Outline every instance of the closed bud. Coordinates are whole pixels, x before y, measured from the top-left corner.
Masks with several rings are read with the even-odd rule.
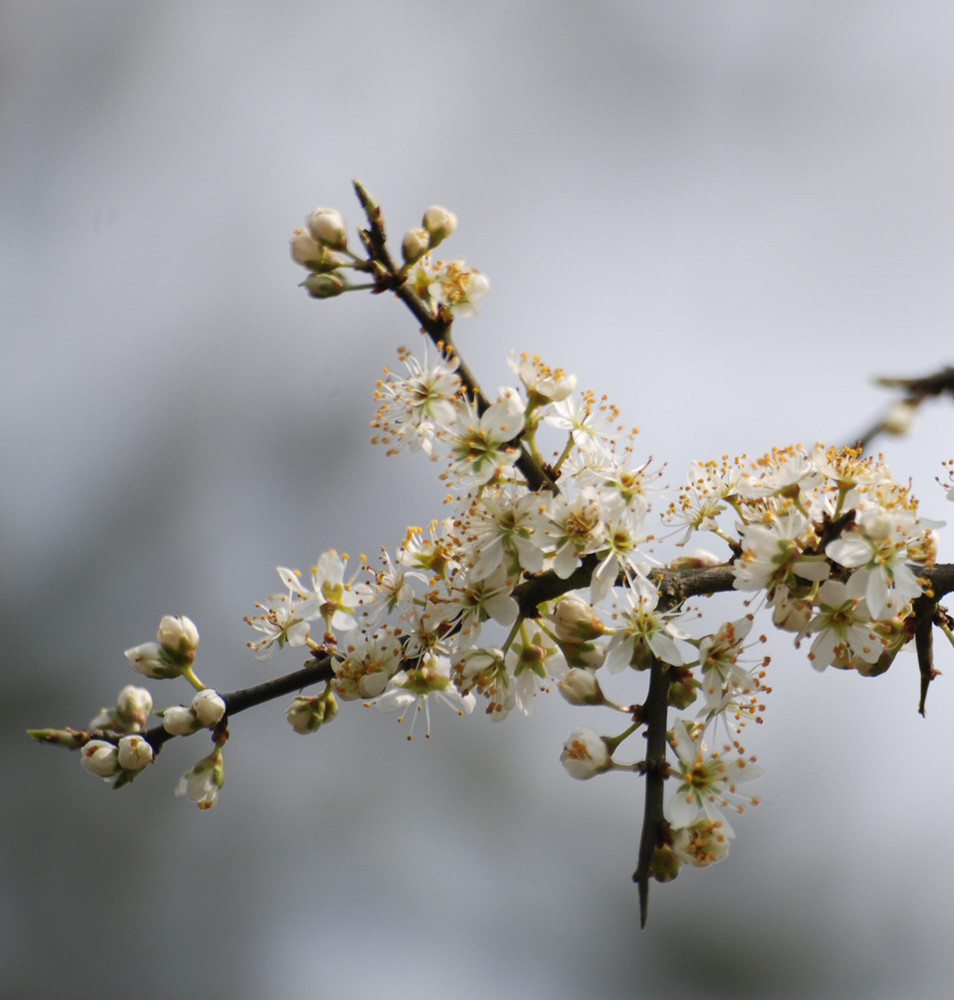
[[[315,240],[310,233],[299,229],[294,232],[290,240],[290,250],[293,260],[305,267],[310,267],[313,262],[319,262],[325,252],[325,248]]]
[[[119,719],[117,708],[102,708],[99,713],[91,719],[88,728],[92,730],[102,729],[116,731],[125,731],[127,728],[123,722]]]
[[[191,664],[194,660],[199,640],[198,629],[188,616],[166,616],[162,617],[157,634],[157,640],[161,646],[175,662],[185,665]]]
[[[183,667],[182,663],[172,662],[168,653],[158,642],[148,642],[127,650],[123,653],[135,670],[146,676],[159,679],[164,679],[179,676]]]
[[[430,246],[435,247],[455,231],[457,224],[457,219],[455,215],[443,207],[435,205],[430,207],[425,211],[421,224],[430,236]]]
[[[912,425],[917,406],[903,399],[891,406],[883,420],[882,425],[885,431],[891,435],[900,436],[908,432]]]
[[[317,699],[311,697],[297,696],[286,711],[286,719],[294,731],[301,735],[307,735],[318,730],[322,722],[320,715],[313,710],[313,704]]]
[[[214,690],[209,687],[195,694],[191,704],[191,709],[200,723],[206,727],[213,727],[219,723],[225,714],[226,704],[222,697]]]
[[[176,736],[188,735],[197,731],[203,726],[190,707],[176,705],[168,708],[158,713],[162,719],[163,728],[171,735]]]
[[[339,254],[318,242],[307,232],[297,229],[290,241],[290,249],[292,258],[299,264],[315,272],[327,272],[334,271],[345,263],[345,259]]]
[[[560,599],[553,610],[552,617],[557,635],[561,640],[580,643],[604,634],[605,628],[602,621],[586,600],[574,594],[567,594]]]
[[[120,767],[132,771],[137,771],[142,769],[153,761],[154,753],[152,746],[142,737],[137,735],[124,736],[119,742],[117,756]]]
[[[645,670],[652,667],[655,661],[655,657],[651,649],[644,638],[640,637],[633,642],[633,649],[629,664],[633,669],[640,670]]]
[[[431,236],[425,228],[420,227],[409,229],[405,235],[402,244],[402,255],[406,264],[413,264],[428,252],[431,247]]]
[[[774,624],[782,630],[803,633],[814,614],[811,600],[789,597],[789,589],[781,584],[776,590],[770,602],[773,607],[772,615]]]
[[[306,219],[306,225],[313,238],[320,244],[334,250],[344,250],[347,246],[347,233],[345,221],[341,213],[334,209],[318,208],[308,215]]]
[[[671,677],[667,697],[669,705],[679,710],[683,710],[689,707],[697,698],[697,691],[700,685],[689,669],[671,666],[669,672]]]
[[[604,697],[599,683],[593,671],[573,667],[558,683],[558,689],[568,703],[575,705],[598,705],[604,703]]]
[[[899,652],[904,647],[909,637],[904,618],[897,616],[877,622],[877,631],[885,643],[885,648],[877,660],[873,664],[862,661],[857,663],[856,668],[858,673],[864,676],[879,676],[884,673],[890,668]]]
[[[594,671],[601,667],[605,659],[605,649],[591,642],[576,643],[568,642],[561,642],[561,649],[568,666]]]
[[[722,564],[724,561],[714,554],[702,549],[697,549],[688,555],[676,557],[669,565],[673,569],[694,569],[717,566]]]
[[[871,677],[875,676],[879,676],[887,671],[892,665],[896,657],[899,650],[897,648],[891,649],[889,648],[882,653],[878,659],[873,663],[869,663],[864,661],[859,658],[856,667],[857,672],[863,676]]]
[[[151,694],[147,689],[128,684],[118,695],[116,713],[119,720],[131,729],[140,729],[145,725],[152,710],[153,702]]]
[[[672,848],[666,844],[656,848],[652,859],[650,871],[653,877],[657,882],[666,883],[675,879],[679,873],[682,863]]]
[[[339,275],[330,273],[313,273],[300,284],[311,296],[320,299],[335,297],[343,293],[347,287],[345,282]]]
[[[82,748],[80,752],[82,766],[95,775],[105,778],[113,777],[119,770],[118,754],[116,746],[106,741],[100,740],[90,740]]]
[[[329,690],[322,695],[309,697],[303,696],[296,697],[286,712],[286,719],[296,733],[303,735],[307,735],[317,731],[321,726],[333,720],[338,712],[337,700]]]

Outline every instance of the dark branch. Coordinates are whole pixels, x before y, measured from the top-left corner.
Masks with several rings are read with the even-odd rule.
[[[369,229],[358,231],[374,268],[376,293],[392,290],[417,319],[423,332],[428,336],[446,359],[456,358],[458,375],[467,394],[473,399],[479,414],[483,414],[490,405],[472,372],[458,353],[452,339],[453,314],[440,305],[434,312],[422,301],[408,285],[402,269],[396,266],[387,248],[383,219],[380,208],[361,184],[355,181],[354,187],[369,222]],[[555,493],[559,492],[553,480],[521,442],[521,452],[516,464],[532,492],[545,489]]]
[[[903,401],[915,409],[926,399],[947,394],[954,397],[954,367],[947,366],[928,376],[911,378],[884,377],[876,379],[876,384],[890,388],[900,388],[905,390]],[[858,436],[854,444],[865,451],[875,438],[887,429],[887,418],[882,418],[873,423],[865,432]]]
[[[641,927],[645,927],[648,914],[649,881],[652,876],[652,863],[656,849],[662,844],[667,828],[664,812],[664,784],[668,769],[666,758],[667,748],[668,694],[670,682],[670,674],[667,666],[654,658],[650,673],[650,684],[642,714],[647,728],[646,735],[647,742],[645,764],[645,801],[637,868],[632,878],[638,887]]]
[[[909,378],[883,377],[876,380],[877,385],[893,388],[902,388],[906,390],[905,400],[918,405],[926,397],[937,397],[946,393],[954,397],[954,367],[947,366],[928,376]]]
[[[926,699],[929,687],[936,675],[933,664],[933,634],[934,618],[937,611],[936,600],[923,595],[914,601],[914,636],[921,680],[918,712],[923,716],[925,715]]]
[[[290,674],[279,677],[248,688],[221,695],[226,704],[226,719],[247,709],[294,692],[300,691],[306,687],[330,680],[333,675],[330,656],[324,655],[318,659],[309,661],[303,668]],[[152,727],[141,735],[153,748],[157,755],[163,745],[174,737],[166,731],[161,723]],[[90,733],[90,738],[116,739],[114,733]]]

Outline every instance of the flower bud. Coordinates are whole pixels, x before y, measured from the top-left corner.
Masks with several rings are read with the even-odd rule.
[[[326,248],[320,245],[310,233],[297,229],[290,240],[290,250],[293,260],[305,267],[310,267],[313,262],[320,262]]]
[[[299,264],[315,272],[328,272],[333,271],[345,264],[345,258],[334,251],[319,243],[308,233],[301,230],[296,230],[290,241],[290,249],[292,258]]]
[[[197,627],[187,616],[167,616],[162,617],[157,635],[157,640],[162,647],[176,663],[187,665],[193,663],[199,640],[199,635]]]
[[[859,658],[855,666],[858,673],[863,676],[870,677],[879,676],[887,671],[892,665],[898,653],[899,649],[886,649],[874,663],[869,663]]]
[[[306,735],[317,731],[320,726],[333,720],[338,712],[337,700],[330,691],[322,695],[310,697],[300,696],[296,697],[286,712],[286,719],[297,734]]]
[[[142,737],[137,735],[130,735],[122,738],[119,743],[117,756],[120,767],[132,771],[137,771],[142,769],[153,761],[154,753],[152,746]]]
[[[679,710],[683,710],[689,707],[697,698],[697,691],[700,685],[693,675],[690,669],[671,666],[669,671],[670,675],[670,683],[667,696],[668,704]]]
[[[117,748],[111,743],[101,740],[90,740],[82,748],[80,752],[82,765],[93,774],[105,778],[109,778],[115,775],[120,769]]]
[[[813,616],[813,607],[810,600],[791,598],[787,587],[780,585],[771,599],[773,623],[782,630],[802,633]]]
[[[655,661],[655,657],[645,638],[639,637],[634,640],[632,653],[629,664],[634,670],[643,670],[650,669]]]
[[[158,713],[162,718],[163,727],[170,735],[177,736],[188,735],[197,731],[202,727],[202,723],[197,719],[195,714],[190,707],[176,705],[168,708]]]
[[[326,273],[313,273],[300,284],[311,296],[320,299],[335,297],[343,293],[347,287],[344,280],[336,274]]]
[[[657,882],[666,883],[675,879],[679,873],[682,863],[671,846],[661,844],[654,852],[650,870],[653,877]]]
[[[226,713],[226,705],[224,700],[214,689],[206,688],[195,695],[191,703],[191,709],[198,721],[205,727],[212,727],[218,724]]]
[[[670,568],[675,569],[693,569],[718,566],[723,564],[723,560],[714,554],[702,549],[697,549],[688,555],[677,557],[670,562]]]
[[[119,720],[127,726],[135,730],[140,729],[146,724],[148,717],[152,710],[153,702],[151,694],[147,689],[128,684],[118,695],[116,713]]]
[[[598,705],[604,703],[604,697],[599,683],[593,671],[572,667],[557,686],[566,701],[572,705]]]
[[[102,708],[98,714],[90,720],[88,728],[92,730],[100,729],[104,729],[116,731],[125,731],[126,727],[120,720],[118,714],[117,709],[113,707]]]
[[[344,250],[347,246],[347,234],[345,221],[341,213],[334,209],[318,208],[308,215],[306,219],[306,225],[313,238],[320,244],[334,250]]]
[[[177,676],[181,673],[182,665],[170,661],[168,652],[157,642],[147,642],[126,650],[124,654],[135,670],[144,675],[150,677],[163,679]]]
[[[422,225],[430,237],[430,247],[435,247],[455,231],[457,224],[457,219],[455,215],[443,207],[435,205],[428,208],[423,215]]]
[[[408,264],[413,264],[428,252],[431,246],[431,236],[425,228],[410,228],[405,235],[402,244],[402,253],[404,261]]]
[[[917,406],[905,400],[901,400],[891,406],[882,422],[883,429],[889,434],[897,436],[905,435],[912,426],[915,413]]]
[[[870,677],[879,676],[887,671],[892,665],[896,657],[907,641],[908,635],[904,619],[897,615],[889,619],[879,620],[877,630],[885,643],[885,648],[877,660],[873,663],[868,663],[859,659],[856,669],[859,674]]]
[[[286,719],[296,733],[306,735],[316,731],[320,727],[322,720],[319,712],[314,711],[314,704],[318,698],[297,696],[286,711]]]
[[[602,621],[586,600],[574,594],[567,594],[559,600],[552,613],[555,631],[560,639],[570,642],[583,642],[604,634],[605,628]]]
[[[561,649],[568,666],[594,671],[600,668],[605,660],[606,653],[604,648],[591,642],[578,643],[562,642]]]
[[[605,742],[594,730],[588,727],[582,727],[573,731],[565,743],[559,759],[571,777],[583,780],[590,778],[612,766],[612,762]]]

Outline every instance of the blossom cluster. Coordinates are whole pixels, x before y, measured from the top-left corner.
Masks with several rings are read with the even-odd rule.
[[[354,253],[338,210],[317,208],[290,240],[293,259],[310,272],[302,285],[317,299],[360,288],[393,292],[411,310],[432,342],[433,356],[399,352],[400,371],[386,369],[374,389],[373,441],[392,455],[407,449],[443,463],[439,476],[449,493],[444,517],[407,528],[403,540],[374,564],[328,549],[307,572],[278,566],[280,586],[245,619],[257,635],[248,644],[261,661],[286,648],[308,656],[305,669],[279,680],[282,695],[323,679],[322,693],[296,696],[285,715],[295,733],[308,736],[338,717],[341,701],[396,713],[411,740],[420,717],[430,738],[432,707],[441,703],[463,717],[480,705],[494,722],[531,710],[554,687],[570,706],[604,709],[626,720],[615,735],[578,725],[564,742],[559,760],[574,779],[626,771],[646,778],[646,806],[637,882],[673,879],[683,865],[706,866],[725,858],[734,834],[729,817],[757,801],[741,788],[762,772],[741,742],[746,725],[764,717],[768,660],[754,625],[759,614],[809,647],[808,660],[819,670],[832,666],[870,676],[883,673],[916,633],[919,600],[930,596],[940,522],[922,518],[909,486],[897,482],[883,459],[851,448],[780,448],[752,462],[744,457],[695,463],[673,499],[664,498],[660,470],[636,453],[636,430],[625,432],[616,407],[536,355],[509,353],[512,382],[489,399],[475,383],[450,336],[454,320],[474,315],[490,283],[461,260],[438,260],[433,251],[456,230],[456,216],[436,205],[402,238],[400,266],[389,256],[379,209],[361,185],[355,185],[370,224],[359,232],[362,250]],[[136,672],[154,679],[184,678],[195,691],[190,701],[155,712],[160,724],[146,731],[153,697],[131,685],[84,730],[33,730],[35,739],[79,750],[83,767],[120,788],[143,770],[166,739],[210,730],[214,749],[182,777],[176,792],[207,809],[223,787],[228,714],[239,702],[204,685],[193,671],[200,634],[190,618],[165,616],[154,641],[133,647],[124,654]],[[746,593],[744,614],[708,629],[686,597],[730,589]],[[723,548],[721,557],[701,549],[661,564],[657,552],[663,537],[682,547],[705,532]],[[932,620],[951,636],[950,621],[934,603]],[[691,587],[706,572],[720,574],[708,589]],[[624,744],[631,742],[644,750],[627,758]]]
[[[777,627],[795,633],[799,642],[813,636],[808,658],[819,671],[830,665],[868,675],[883,673],[912,634],[908,626],[914,602],[926,590],[917,568],[934,566],[941,522],[922,518],[909,486],[899,485],[881,456],[863,457],[858,450],[816,447],[809,453],[799,447],[778,449],[751,464],[740,460],[696,464],[691,470],[687,484],[668,510],[668,521],[685,526],[684,543],[694,531],[709,531],[726,540],[735,553],[734,585],[738,590],[762,592]]]
[[[373,440],[393,455],[406,447],[446,463],[440,478],[455,492],[448,517],[409,530],[403,542],[368,579],[343,584],[350,597],[330,605],[320,596],[316,570],[309,588],[295,572],[279,569],[288,591],[271,598],[251,624],[265,636],[253,645],[262,656],[276,646],[303,644],[332,655],[335,695],[385,709],[424,710],[438,697],[464,714],[480,699],[495,722],[515,709],[529,715],[537,695],[555,685],[571,704],[606,706],[632,715],[633,725],[615,738],[581,726],[567,739],[560,759],[578,779],[629,767],[616,759],[621,742],[647,724],[640,702],[619,706],[604,694],[601,674],[665,670],[668,709],[693,713],[669,722],[671,796],[662,846],[670,852],[669,878],[681,863],[708,864],[725,856],[732,831],[723,810],[745,806],[737,787],[760,773],[737,738],[748,720],[762,721],[766,658],[751,653],[752,613],[699,636],[683,603],[662,601],[648,518],[659,475],[634,457],[633,434],[620,440],[615,407],[577,388],[577,379],[534,356],[510,354],[515,383],[488,401],[463,377],[454,345],[434,337],[438,357],[419,359],[402,349],[403,373],[387,370],[377,385]],[[799,447],[778,449],[760,459],[698,463],[662,520],[683,546],[699,530],[716,534],[728,548],[723,559],[701,551],[672,562],[669,569],[731,564],[734,588],[760,594],[776,625],[811,643],[808,658],[818,670],[830,664],[869,675],[883,672],[912,635],[913,602],[925,591],[916,567],[934,564],[938,523],[921,519],[909,489],[897,483],[882,459],[818,445],[809,454]],[[458,317],[473,313],[466,294],[447,294],[455,281],[435,279],[426,227],[404,238],[406,293],[436,315],[462,302]],[[558,435],[558,445],[545,461],[541,439],[544,432]],[[333,628],[321,607],[347,613]],[[721,750],[709,750],[718,726],[727,736]],[[325,632],[311,636],[311,624],[321,619]],[[668,864],[654,859],[657,878]],[[343,581],[343,563],[336,563],[336,579]],[[528,465],[544,472],[531,480]]]
[[[457,217],[442,206],[434,205],[424,212],[421,225],[408,230],[402,242],[403,264],[395,274],[428,308],[444,309],[457,317],[475,315],[478,310],[477,303],[490,291],[488,278],[459,259],[446,261],[434,257],[432,251],[456,230]],[[347,229],[343,216],[336,209],[318,207],[306,217],[304,229],[295,230],[290,242],[292,258],[311,273],[301,285],[315,298],[335,297],[345,292],[376,287],[374,283],[355,283],[346,275],[348,271],[380,279],[380,262],[363,258],[351,251],[348,244]]]
[[[395,552],[383,551],[379,567],[348,572],[348,558],[326,551],[307,575],[279,567],[283,591],[270,596],[248,620],[261,636],[250,644],[262,659],[288,645],[332,656],[334,696],[410,716],[423,712],[430,735],[430,704],[440,701],[467,715],[480,701],[494,722],[515,710],[529,716],[539,695],[555,686],[572,705],[602,705],[636,718],[639,705],[617,705],[605,695],[600,677],[660,665],[668,672],[670,705],[694,711],[673,735],[672,840],[680,860],[702,865],[724,856],[732,830],[722,810],[740,808],[747,800],[736,787],[761,773],[736,738],[741,727],[764,711],[766,659],[747,652],[763,638],[749,642],[752,615],[724,624],[713,633],[694,637],[686,627],[693,617],[663,605],[653,577],[652,534],[647,523],[660,474],[634,458],[635,431],[618,440],[617,408],[587,392],[577,393],[577,378],[532,356],[511,354],[508,361],[516,384],[502,388],[496,401],[480,406],[461,385],[453,356],[421,361],[402,350],[404,373],[386,371],[376,390],[375,440],[394,454],[405,446],[445,460],[442,478],[456,493],[449,515],[424,527],[411,527]],[[568,738],[560,759],[577,779],[639,766],[613,757],[620,742],[582,726]],[[298,732],[313,732],[320,725],[298,698],[288,717]],[[547,469],[547,486],[531,490],[520,470],[525,459]],[[721,721],[730,739],[722,750],[710,751],[704,733]],[[549,462],[539,456],[544,433],[556,440]],[[553,596],[537,598],[535,589],[545,580]]]

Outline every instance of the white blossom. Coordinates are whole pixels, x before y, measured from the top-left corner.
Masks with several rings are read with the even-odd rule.
[[[421,712],[425,715],[426,737],[430,739],[430,705],[432,701],[442,702],[450,707],[460,715],[471,714],[477,702],[473,694],[459,692],[450,678],[450,661],[445,657],[427,656],[414,669],[402,670],[393,676],[386,691],[369,703],[379,710],[386,712],[401,712],[397,722],[402,722],[410,711],[411,721],[407,739],[412,739],[417,717]]]
[[[605,741],[590,727],[581,727],[573,730],[565,742],[560,756],[560,760],[567,772],[576,779],[583,780],[590,778],[610,768],[612,763]]]

